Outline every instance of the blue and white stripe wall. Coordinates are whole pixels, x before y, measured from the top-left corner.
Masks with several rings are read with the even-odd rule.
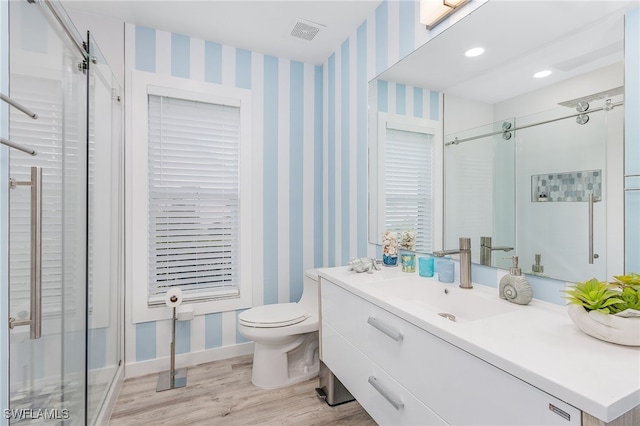
[[[353,256],[381,256],[380,248],[367,242],[367,128],[368,82],[426,42],[487,1],[476,0],[468,4],[459,12],[429,32],[419,23],[419,2],[411,0],[401,1],[383,1],[376,9],[374,14],[363,22],[324,63],[325,119],[324,149],[325,161],[324,255],[325,265],[330,266],[344,265]],[[424,118],[439,120],[439,93],[423,88],[417,88],[391,82],[378,81],[375,86],[378,109],[385,112],[417,116],[420,112]],[[561,281],[532,277],[530,281],[537,298],[559,304],[564,304],[560,291],[566,284]],[[506,271],[474,265],[472,274],[475,282],[495,287]]]
[[[259,158],[255,181],[260,183],[259,196],[254,199],[254,304],[285,302],[297,300],[302,290],[303,270],[313,267],[343,265],[353,256],[375,255],[376,247],[367,242],[367,82],[435,35],[419,24],[419,2],[413,0],[384,1],[322,65],[312,65],[145,27],[125,25],[125,81],[133,69],[225,85],[252,89],[254,117],[253,155]],[[198,316],[191,322],[179,322],[176,345],[185,362],[213,359],[251,350],[236,330],[237,311]],[[126,307],[126,347],[127,376],[155,371],[161,366],[156,362],[169,356],[170,320],[134,324],[131,320],[131,305]],[[424,109],[430,110],[434,95],[424,95]],[[465,6],[469,12],[485,1],[481,0]],[[438,27],[438,33],[452,24],[452,20]],[[413,109],[413,91],[406,99]]]
[[[375,85],[369,88],[370,96],[376,96],[377,111],[403,116],[407,116],[437,121],[439,120],[439,111],[440,107],[439,92],[431,91],[427,89],[378,79]],[[372,95],[371,91],[376,91]]]
[[[411,0],[395,1],[383,1],[369,17],[355,29],[352,33],[323,64],[325,129],[324,134],[324,155],[326,159],[324,189],[324,198],[326,202],[324,209],[324,264],[328,266],[344,265],[353,256],[380,256],[380,248],[367,242],[367,128],[368,82],[486,1],[482,0],[472,2],[457,14],[446,20],[430,33],[419,21],[419,1]],[[386,112],[411,115],[421,113],[426,117],[432,119],[438,115],[438,93],[421,88],[415,88],[399,84],[382,82],[377,85],[379,103],[385,103]]]
[[[253,202],[253,288],[255,305],[286,302],[299,299],[302,292],[303,270],[323,265],[323,225],[322,221],[323,189],[323,90],[322,67],[272,56],[150,28],[127,25],[125,32],[125,81],[133,70],[144,71],[251,90],[253,115],[254,197]],[[250,351],[252,346],[236,347],[246,341],[236,332],[236,311],[197,316],[193,321],[178,322],[176,349],[178,354],[190,354],[184,362],[193,363]],[[154,371],[158,366],[150,361],[169,356],[170,320],[134,324],[131,320],[131,305],[126,308],[126,358],[129,368],[127,375]],[[128,293],[132,284],[127,282]]]

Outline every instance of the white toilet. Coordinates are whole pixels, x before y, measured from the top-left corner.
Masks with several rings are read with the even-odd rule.
[[[260,388],[274,389],[303,381],[318,375],[319,369],[319,358],[318,354],[319,344],[318,336],[319,322],[318,277],[315,270],[305,270],[303,293],[299,302],[265,305],[252,308],[241,313],[238,317],[238,330],[242,336],[255,342],[252,376],[252,383]]]

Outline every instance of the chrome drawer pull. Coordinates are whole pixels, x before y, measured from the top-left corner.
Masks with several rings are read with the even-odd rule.
[[[397,342],[401,342],[403,339],[403,335],[399,332],[391,328],[373,317],[368,317],[367,323],[374,327],[392,339]]]
[[[394,396],[386,389],[382,385],[378,383],[375,376],[369,376],[368,381],[371,386],[377,391],[398,411],[404,408],[404,403],[398,398]]]

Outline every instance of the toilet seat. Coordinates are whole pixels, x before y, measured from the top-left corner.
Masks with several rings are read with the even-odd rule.
[[[270,328],[283,327],[296,324],[301,322],[308,318],[304,308],[297,303],[286,303],[284,304],[272,304],[255,307],[241,313],[238,317],[240,324],[250,327],[263,328]]]

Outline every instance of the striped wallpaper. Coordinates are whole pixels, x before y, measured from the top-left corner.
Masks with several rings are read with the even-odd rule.
[[[302,292],[303,270],[322,265],[323,235],[322,209],[323,179],[323,135],[323,90],[322,67],[272,56],[172,33],[139,26],[127,25],[125,39],[126,69],[156,73],[228,86],[251,89],[253,113],[253,155],[258,158],[254,168],[254,223],[253,252],[254,304],[281,303],[299,299]],[[177,322],[176,353],[181,354],[214,349],[246,342],[236,331],[237,311],[196,316],[194,320]],[[134,324],[127,319],[126,363],[144,361],[169,356],[170,320]]]
[[[418,23],[419,2],[413,0],[385,1],[337,47],[322,65],[312,65],[145,27],[127,25],[125,37],[125,69],[159,73],[225,85],[252,89],[254,120],[254,152],[261,160],[254,179],[262,187],[258,198],[254,199],[254,304],[296,301],[301,294],[303,270],[313,267],[344,265],[353,256],[376,256],[380,248],[367,242],[367,126],[368,81],[452,24],[451,17],[430,33]],[[178,322],[177,353],[190,353],[231,346],[246,342],[236,331],[237,312],[225,312],[198,316],[191,322]],[[170,321],[158,321],[133,324],[128,316],[126,323],[126,359],[128,364],[169,356]],[[422,89],[387,83],[386,97],[388,112],[419,114],[437,120],[439,93]],[[468,5],[456,16],[456,20],[484,2],[479,0]]]
[[[400,115],[439,121],[439,93],[422,88],[378,79],[375,84],[369,90],[375,90],[375,94],[370,94],[377,97],[377,111]]]

